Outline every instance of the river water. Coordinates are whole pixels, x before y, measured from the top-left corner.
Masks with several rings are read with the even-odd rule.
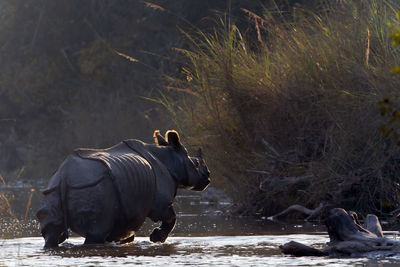
[[[215,202],[215,197],[211,194],[204,198],[201,193],[189,193],[185,191],[180,191],[175,206],[178,213],[178,224],[165,244],[155,244],[150,242],[148,236],[152,228],[158,225],[147,221],[137,235],[134,242],[123,245],[110,244],[95,246],[82,246],[84,239],[73,235],[57,249],[47,250],[43,248],[44,243],[39,233],[38,224],[33,215],[40,195],[33,192],[32,205],[28,210],[21,206],[19,211],[15,211],[20,220],[2,220],[0,227],[0,266],[128,266],[132,265],[151,266],[326,266],[400,266],[400,255],[387,258],[374,258],[297,257],[287,256],[280,253],[279,246],[291,240],[321,248],[329,239],[323,226],[311,223],[300,222],[292,224],[272,222],[243,217],[234,217],[226,215],[224,211],[230,204],[229,200],[222,200]],[[8,189],[14,193],[14,201],[25,203],[29,201],[30,189]],[[397,235],[397,232],[390,232],[389,235]]]

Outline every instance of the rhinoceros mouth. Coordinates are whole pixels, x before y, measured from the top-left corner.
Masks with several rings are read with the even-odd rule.
[[[205,180],[193,187],[192,190],[197,191],[202,191],[206,189],[209,185],[211,181],[209,180],[211,179],[206,179],[208,180]]]

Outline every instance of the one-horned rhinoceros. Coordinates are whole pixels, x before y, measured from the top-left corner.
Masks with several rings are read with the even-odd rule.
[[[78,149],[72,154],[67,157],[56,172],[51,178],[47,189],[43,192],[45,196],[37,215],[40,222],[41,232],[45,240],[45,247],[56,247],[68,237],[68,228],[85,238],[85,244],[112,242],[126,243],[134,240],[134,234],[142,225],[147,216],[155,222],[162,221],[161,225],[153,230],[150,236],[151,242],[164,242],[174,227],[176,220],[176,216],[172,204],[178,188],[183,188],[202,191],[210,184],[210,173],[202,157],[200,148],[196,157],[189,157],[186,149],[180,142],[178,133],[173,130],[167,132],[164,139],[158,130],[154,132],[155,144],[147,144],[137,140],[126,140],[110,148],[104,149]]]

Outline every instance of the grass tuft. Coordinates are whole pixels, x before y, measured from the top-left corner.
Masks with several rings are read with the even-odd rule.
[[[174,110],[191,143],[204,146],[217,184],[226,188],[243,204],[242,212],[270,215],[294,203],[315,207],[330,193],[340,206],[364,212],[385,213],[399,206],[399,147],[394,140],[383,135],[379,130],[386,118],[379,113],[379,104],[384,98],[397,99],[400,78],[390,72],[390,67],[399,65],[399,49],[392,45],[388,23],[396,23],[396,1],[344,1],[324,1],[316,11],[295,8],[290,17],[280,12],[266,10],[262,17],[244,9],[255,27],[256,38],[247,38],[229,19],[221,18],[218,27],[211,33],[186,34],[192,44],[190,49],[180,51],[189,59],[189,64],[183,68],[183,80],[171,79],[169,88],[178,88],[182,98],[174,104]],[[302,182],[280,186],[289,179]],[[260,191],[260,183],[270,185]]]

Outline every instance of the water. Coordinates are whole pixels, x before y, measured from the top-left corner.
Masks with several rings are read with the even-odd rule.
[[[122,245],[111,244],[95,246],[82,246],[84,239],[76,236],[69,238],[60,248],[51,250],[43,249],[44,240],[40,237],[37,223],[31,216],[36,208],[32,205],[28,220],[3,222],[0,228],[0,266],[127,266],[131,265],[152,266],[302,266],[400,266],[400,255],[384,259],[372,258],[293,257],[280,254],[279,246],[292,240],[322,248],[329,239],[323,226],[310,223],[285,224],[269,222],[252,218],[241,218],[228,216],[223,212],[230,204],[229,200],[223,200],[216,204],[212,196],[181,191],[175,205],[178,212],[178,223],[173,233],[164,244],[155,244],[150,242],[148,236],[155,224],[147,220],[133,243]],[[20,189],[14,199],[20,194],[26,197],[32,191]],[[21,211],[14,211],[21,216],[26,216],[26,207],[20,206]],[[35,203],[39,200],[31,200]],[[396,231],[389,234],[397,234]]]
[[[88,247],[81,245],[84,239],[77,237],[70,238],[60,248],[53,250],[42,249],[43,241],[40,237],[32,237],[0,240],[0,266],[115,266],[131,265],[152,266],[372,266],[400,266],[400,257],[394,257],[387,259],[350,258],[308,257],[294,257],[281,255],[278,246],[290,240],[295,240],[309,245],[316,244],[320,246],[329,239],[326,235],[312,234],[294,234],[292,235],[269,235],[235,236],[180,237],[174,236],[169,238],[166,244],[156,244],[149,242],[147,237],[138,237],[134,243],[120,246],[114,244]]]

